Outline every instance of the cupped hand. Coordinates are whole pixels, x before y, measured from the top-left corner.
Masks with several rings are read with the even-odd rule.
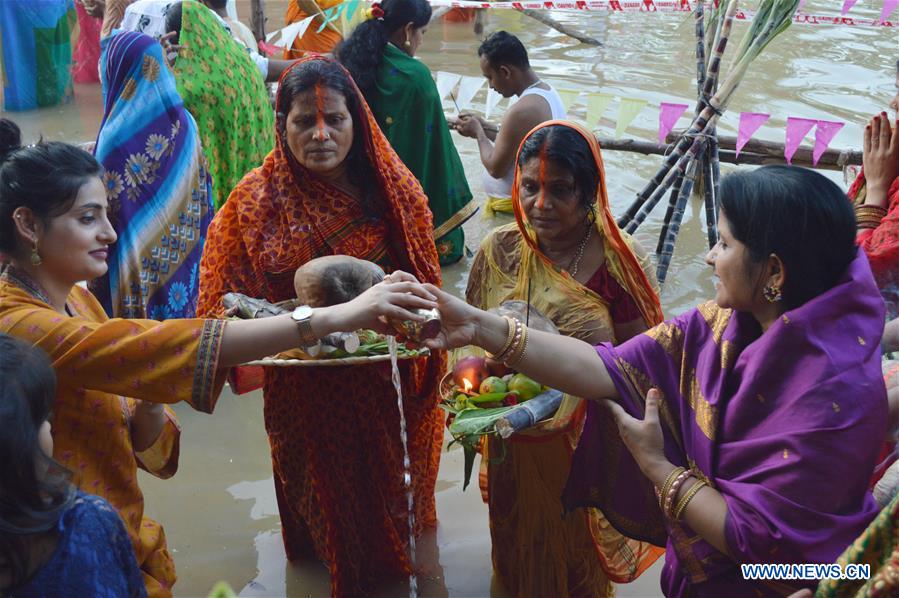
[[[644,419],[640,420],[633,417],[622,408],[618,403],[606,399],[601,401],[610,411],[615,420],[622,440],[645,475],[657,485],[660,485],[673,467],[667,460],[664,453],[664,440],[659,417],[659,405],[661,401],[661,392],[653,387],[647,393]]]
[[[471,115],[462,114],[456,123],[455,128],[462,136],[474,138],[478,137],[479,132],[483,130],[483,126],[478,118]]]
[[[477,326],[477,318],[481,311],[462,300],[430,284],[425,284],[424,289],[430,292],[436,299],[436,305],[440,314],[442,327],[438,336],[423,343],[428,348],[438,350],[446,350],[474,344],[476,339]]]
[[[178,32],[173,31],[165,34],[158,39],[163,49],[163,56],[170,69],[173,68],[180,52],[184,50],[187,46],[174,43],[171,42],[178,34]]]
[[[867,190],[875,189],[886,192],[899,175],[899,124],[892,128],[885,112],[873,118],[864,130],[863,161]]]
[[[395,319],[420,321],[424,318],[410,310],[417,309],[432,309],[437,306],[436,297],[417,282],[413,275],[398,271],[386,276],[385,280],[373,286],[349,302],[333,306],[341,330],[351,331],[361,329],[371,329],[382,333],[391,331],[386,319]]]

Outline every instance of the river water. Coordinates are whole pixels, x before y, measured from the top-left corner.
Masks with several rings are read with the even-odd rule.
[[[318,562],[287,564],[281,542],[268,443],[262,419],[262,398],[259,392],[236,397],[226,389],[213,416],[201,415],[181,405],[176,406],[183,428],[180,470],[175,478],[164,482],[141,474],[148,515],[163,523],[180,578],[174,592],[179,596],[205,596],[216,582],[225,581],[243,596],[328,596],[328,571]],[[718,130],[734,136],[739,111],[768,112],[772,118],[755,136],[782,143],[787,116],[845,121],[846,125],[830,146],[859,149],[865,118],[886,108],[892,93],[899,46],[895,29],[796,25],[785,32],[753,63]],[[516,12],[496,10],[489,14],[486,31],[505,29],[519,36],[529,50],[531,62],[542,78],[560,87],[644,99],[649,101],[625,135],[649,141],[657,138],[657,105],[663,101],[693,104],[695,67],[692,18],[684,14],[624,14],[552,12],[553,17],[604,41],[602,48],[584,46]],[[461,492],[463,464],[461,450],[448,450],[442,460],[437,488],[439,529],[418,541],[419,589],[426,596],[505,596],[492,577],[487,512],[475,486]],[[712,295],[711,271],[702,261],[707,249],[702,204],[689,205],[661,300],[667,315],[676,315]],[[76,102],[65,106],[26,113],[3,113],[19,123],[28,142],[40,137],[78,142],[94,140],[103,111],[99,86],[76,86]],[[437,24],[430,28],[418,56],[432,69],[479,77],[476,39],[470,24]],[[660,165],[660,157],[615,152],[604,153],[612,211],[619,215]],[[473,190],[481,197],[480,164],[475,142],[455,136]],[[659,562],[635,583],[617,588],[620,596],[658,596]],[[473,252],[486,232],[510,218],[485,219],[479,213],[465,225],[468,244]],[[659,206],[635,236],[647,247],[654,248],[665,206]],[[445,286],[463,295],[470,258],[444,270]],[[806,11],[815,14],[837,14],[842,4],[837,0],[808,0]],[[286,1],[267,0],[268,31],[280,26]],[[872,19],[878,17],[881,2],[861,2],[854,7],[851,15]],[[611,103],[597,132],[612,137],[617,102]],[[404,596],[409,590],[403,584],[382,589],[383,596]],[[583,97],[570,111],[575,118],[584,116]],[[249,0],[237,0],[242,18],[249,14]],[[736,22],[732,39],[742,34],[747,25]],[[475,98],[474,105],[483,107],[486,87]],[[841,173],[828,173],[834,180],[844,184]],[[734,167],[722,164],[725,174]]]

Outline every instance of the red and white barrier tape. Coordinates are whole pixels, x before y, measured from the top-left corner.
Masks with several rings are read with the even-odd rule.
[[[511,2],[513,1],[483,2],[471,0],[429,0],[432,7],[504,9],[521,10],[527,9],[536,10],[574,10],[633,13],[640,12],[687,13],[693,11],[693,4],[687,0],[572,0]],[[881,21],[877,19],[862,19],[847,17],[805,14],[800,12],[793,17],[793,24],[830,25],[838,25],[895,28],[899,27],[899,21]],[[755,11],[738,10],[735,16],[735,20],[752,21]]]

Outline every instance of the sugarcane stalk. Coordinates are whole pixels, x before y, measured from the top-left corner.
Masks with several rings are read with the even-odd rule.
[[[669,201],[668,208],[665,215],[657,246],[655,251],[656,255],[660,255],[663,249],[665,238],[679,197],[680,191],[683,181],[684,176],[679,176],[672,185],[669,197]]]
[[[685,135],[677,144],[654,177],[650,181],[638,194],[635,200],[618,222],[619,226],[631,232],[639,226],[667,189],[667,185],[659,191],[659,187],[668,179],[670,185],[671,180],[668,174],[682,156],[691,146],[695,136],[701,133],[711,118],[720,115],[719,104],[714,96],[704,104]],[[712,79],[716,79],[720,69],[721,57],[726,46],[737,8],[737,0],[730,0],[724,21],[721,38],[715,48],[708,71],[703,81],[702,94],[709,93],[713,86]]]
[[[704,194],[705,213],[706,217],[708,245],[710,249],[716,245],[718,240],[717,225],[717,206],[715,205],[717,200],[717,180],[715,177],[712,164],[714,159],[711,155],[713,147],[718,146],[713,139],[709,144],[707,150],[710,157],[703,164]]]
[[[692,189],[695,180],[697,160],[692,160],[685,175],[678,199],[678,201],[664,240],[663,249],[659,257],[657,268],[657,278],[660,285],[664,283],[673,253],[675,244],[683,217],[687,201],[692,193]]]

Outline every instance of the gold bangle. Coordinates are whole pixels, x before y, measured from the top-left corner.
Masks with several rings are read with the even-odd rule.
[[[676,498],[681,486],[685,483],[688,478],[692,476],[690,471],[685,469],[675,480],[672,484],[665,498],[665,502],[663,508],[663,512],[670,518],[674,509]]]
[[[522,326],[522,333],[519,341],[511,353],[503,362],[507,367],[513,367],[521,361],[527,346],[528,329],[526,326]]]
[[[513,342],[517,328],[516,324],[516,320],[508,316],[503,316],[503,317],[507,324],[507,337],[505,342],[500,350],[496,354],[486,353],[488,357],[493,358],[497,355],[501,355],[507,351]]]
[[[855,213],[863,213],[874,214],[882,216],[886,215],[888,211],[885,207],[881,206],[877,206],[872,204],[865,204],[854,207]]]
[[[674,481],[686,468],[682,467],[675,467],[667,477],[664,483],[658,491],[659,506],[663,509],[663,497],[666,497],[671,485]]]
[[[677,504],[673,516],[674,521],[679,522],[685,510],[689,503],[699,491],[702,487],[707,486],[706,482],[698,479],[687,491]]]
[[[520,341],[521,336],[523,333],[523,326],[520,321],[514,318],[514,330],[512,342],[506,347],[503,348],[505,349],[493,358],[503,364],[508,357],[515,349]]]

